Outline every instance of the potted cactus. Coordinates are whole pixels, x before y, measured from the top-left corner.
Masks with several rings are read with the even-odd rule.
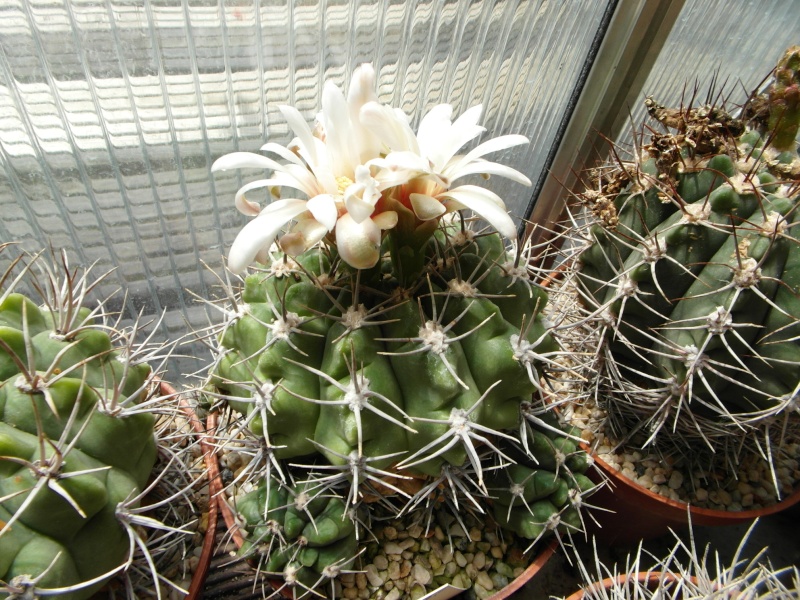
[[[582,497],[593,484],[582,474],[589,465],[574,436],[541,412],[535,401],[542,372],[559,350],[542,315],[548,297],[531,276],[532,248],[517,242],[516,228],[498,196],[480,185],[454,183],[469,175],[499,175],[528,186],[526,176],[483,156],[528,142],[522,135],[497,136],[460,155],[462,147],[482,134],[479,105],[453,120],[450,105],[438,105],[424,116],[416,133],[404,113],[377,101],[373,67],[364,64],[354,72],[347,96],[329,81],[323,89],[322,109],[313,128],[294,107],[279,107],[296,136],[287,146],[267,142],[261,154],[237,152],[218,158],[212,171],[251,168],[270,171],[268,177],[245,184],[236,194],[236,207],[252,217],[230,248],[224,295],[217,305],[224,317],[207,336],[214,358],[205,392],[214,404],[224,408],[218,436],[223,471],[228,473],[227,501],[242,527],[242,551],[262,573],[281,579],[280,587],[290,596],[311,592],[349,597],[418,598],[439,587],[469,588],[484,598],[513,580],[548,535],[580,530]],[[266,193],[266,207],[253,199],[256,189]],[[489,224],[481,227],[470,211]]]
[[[600,413],[600,428],[586,434],[586,439],[604,446],[618,469],[658,492],[685,489],[691,504],[712,509],[740,511],[741,519],[754,517],[747,509],[773,504],[773,511],[800,498],[796,492],[800,421],[797,411],[800,346],[800,310],[798,303],[800,164],[796,141],[800,117],[800,46],[785,52],[766,91],[753,94],[736,117],[719,103],[666,109],[649,97],[645,103],[656,124],[642,129],[649,133],[649,145],[638,137],[633,158],[596,171],[593,184],[578,196],[587,220],[574,219],[562,281],[561,308],[571,313],[574,329],[564,335],[564,344],[590,358],[584,384],[568,387],[584,401],[563,411],[585,422]],[[685,507],[676,502],[662,511],[685,523]],[[705,525],[721,515],[697,515],[694,522]],[[620,460],[610,451],[618,446],[626,447]],[[688,473],[672,470],[676,463],[684,463]],[[688,499],[672,492],[672,501]],[[643,507],[641,497],[629,505]]]
[[[140,323],[126,329],[110,311],[108,299],[90,307],[87,299],[102,279],[92,280],[90,271],[70,267],[66,253],[15,254],[14,244],[2,244],[0,257],[7,265],[0,276],[0,583],[0,596],[21,597],[57,596],[77,600],[90,597],[105,585],[131,598],[145,591],[160,598],[186,575],[182,564],[197,517],[189,496],[193,478],[189,449],[196,443],[179,424],[182,419],[177,396],[161,390],[150,364],[165,360],[170,347],[136,339]]]

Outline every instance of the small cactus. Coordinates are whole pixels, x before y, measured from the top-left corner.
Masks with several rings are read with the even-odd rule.
[[[152,477],[162,442],[156,439],[158,412],[176,411],[153,390],[153,372],[147,362],[167,350],[155,344],[135,345],[133,329],[122,329],[107,317],[103,302],[93,309],[84,304],[95,285],[86,273],[70,267],[64,253],[50,262],[41,254],[28,261],[19,254],[0,277],[0,580],[5,581],[4,593],[61,595],[73,599],[89,598],[115,574],[125,572],[134,560],[133,551],[136,547],[153,567],[152,553],[139,531],[141,525],[167,528],[144,513],[144,497],[161,479]],[[182,463],[166,457],[164,469],[180,483]],[[41,306],[17,289],[34,289],[41,297]],[[5,259],[12,254],[12,245],[0,246],[0,255]],[[161,595],[157,578],[149,584]],[[182,489],[171,500],[184,495]]]
[[[648,112],[662,127],[650,129],[650,144],[636,148],[635,159],[598,171],[595,183],[577,197],[592,214],[588,227],[581,224],[572,231],[578,247],[574,270],[567,269],[565,278],[576,281],[583,312],[576,320],[596,324],[598,376],[589,394],[608,412],[615,435],[639,445],[656,444],[666,451],[697,455],[702,448],[729,457],[748,444],[777,450],[789,427],[796,430],[798,386],[800,382],[800,307],[798,303],[800,251],[797,205],[800,194],[800,168],[796,140],[800,116],[797,106],[799,46],[788,50],[775,71],[774,83],[764,94],[753,95],[739,116],[732,116],[720,105],[668,109],[647,98]]]
[[[800,594],[800,573],[797,567],[775,568],[766,557],[768,549],[764,548],[751,557],[747,558],[746,547],[758,523],[757,519],[740,540],[730,560],[726,562],[719,554],[722,549],[702,548],[696,543],[691,528],[687,541],[673,532],[674,546],[662,556],[655,556],[641,547],[613,565],[602,562],[596,539],[592,549],[580,548],[591,552],[594,556],[584,557],[585,552],[577,551],[575,557],[579,574],[582,581],[581,590],[569,596],[566,600],[709,600],[733,600],[744,598],[755,600],[791,600]]]

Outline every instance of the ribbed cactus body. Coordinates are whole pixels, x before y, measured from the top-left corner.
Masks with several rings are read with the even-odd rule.
[[[243,554],[259,554],[264,557],[263,570],[272,573],[282,573],[290,584],[296,582],[311,587],[328,576],[331,568],[345,569],[352,565],[358,544],[354,522],[347,516],[347,506],[341,498],[315,496],[313,488],[308,490],[306,485],[287,486],[274,479],[270,479],[241,499],[237,504],[238,511],[244,519],[249,535],[242,548]]]
[[[60,322],[62,312],[41,308],[20,293],[7,293],[0,304],[0,498],[0,578],[8,583],[36,581],[37,589],[70,587],[99,577],[124,563],[129,553],[129,537],[114,515],[118,504],[131,500],[144,489],[157,456],[152,413],[129,414],[110,410],[115,406],[130,406],[143,397],[150,372],[149,366],[125,364],[121,351],[114,349],[106,327],[94,323],[87,309],[76,310],[69,322]],[[101,586],[103,582],[64,595],[71,598],[86,598]]]
[[[358,284],[354,272],[332,272],[315,248],[294,267],[279,258],[270,270],[246,277],[238,314],[222,336],[222,358],[213,380],[249,421],[248,427],[256,434],[267,433],[278,457],[287,458],[322,452],[333,464],[344,464],[351,452],[360,451],[369,458],[394,455],[375,464],[381,466],[399,462],[398,453],[414,454],[447,432],[453,410],[470,411],[470,419],[493,429],[514,429],[519,423],[519,406],[536,389],[527,372],[526,359],[536,368],[536,361],[519,349],[527,344],[543,355],[557,349],[542,321],[541,314],[547,295],[525,278],[515,278],[506,271],[508,260],[502,245],[482,238],[458,248],[451,248],[434,269],[408,289],[376,269],[371,276],[361,272]],[[464,449],[458,444],[442,456],[415,465],[414,472],[438,473],[443,460],[459,466],[467,459]],[[428,249],[434,265],[435,238]],[[416,421],[418,417],[442,422]]]
[[[617,423],[626,422],[628,430],[637,430],[644,423],[645,438],[657,431],[675,430],[684,447],[699,440],[713,449],[729,443],[792,405],[800,378],[800,309],[798,279],[800,252],[797,212],[800,166],[796,149],[775,148],[779,138],[770,127],[768,95],[752,101],[768,114],[747,123],[712,107],[670,111],[648,100],[649,113],[664,125],[667,133],[654,133],[642,162],[627,163],[602,175],[595,189],[581,195],[598,218],[590,231],[591,242],[580,255],[578,277],[584,305],[602,329],[600,399],[607,404]],[[789,126],[790,111],[785,111],[782,126]]]
[[[426,258],[424,272],[403,285],[388,256],[372,270],[355,272],[317,247],[293,260],[282,256],[244,279],[242,291],[228,309],[220,340],[219,359],[211,378],[215,395],[222,395],[234,410],[233,428],[246,430],[246,453],[259,457],[236,480],[248,480],[255,490],[237,498],[236,507],[249,533],[242,551],[265,571],[282,574],[288,586],[322,586],[356,555],[356,521],[368,528],[378,512],[391,519],[401,513],[412,522],[425,522],[425,511],[439,511],[460,500],[471,506],[487,505],[477,517],[489,526],[507,527],[533,543],[556,530],[579,530],[580,475],[588,466],[577,446],[566,447],[554,432],[542,433],[526,418],[544,366],[559,349],[542,314],[548,295],[532,281],[523,257],[518,267],[496,234],[475,235],[457,223],[438,230],[421,252]],[[488,516],[497,491],[514,484],[497,465],[513,463],[548,480],[549,487],[533,513],[525,503],[495,507],[495,519]],[[465,496],[459,500],[435,498],[453,493]],[[520,438],[522,431],[531,436],[530,444]],[[295,513],[307,524],[299,529]],[[301,497],[301,511],[292,508]]]

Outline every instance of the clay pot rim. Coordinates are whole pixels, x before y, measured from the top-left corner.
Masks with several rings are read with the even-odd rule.
[[[559,545],[559,537],[553,537],[547,545],[543,546],[537,554],[534,559],[522,573],[507,585],[486,600],[504,600],[519,590],[537,574],[554,555]],[[244,540],[230,505],[226,502],[223,494],[217,465],[214,477],[219,487],[215,487],[216,491],[213,496],[215,502],[229,532],[230,536],[237,548],[241,547]],[[208,422],[209,436],[216,429],[216,414],[211,413]],[[277,590],[276,584],[276,580],[269,581]],[[188,596],[186,600],[190,600]]]
[[[599,581],[594,582],[571,594],[564,600],[584,600],[586,594],[596,590],[607,590],[614,586],[625,582],[632,579],[640,583],[657,583],[663,581],[669,583],[676,582],[684,578],[673,573],[660,571],[647,571],[630,574],[625,574],[614,577],[609,577]],[[695,579],[691,576],[689,579]]]
[[[724,520],[733,523],[743,521],[748,521],[780,512],[800,502],[800,485],[796,486],[793,492],[780,501],[762,508],[736,511],[730,511],[697,507],[688,502],[676,501],[651,491],[613,468],[610,464],[601,458],[585,443],[581,443],[579,447],[590,454],[595,463],[599,465],[604,475],[618,485],[634,488],[648,498],[671,507],[684,513],[690,512],[694,523],[701,524],[702,520],[694,517],[705,517],[717,520]]]

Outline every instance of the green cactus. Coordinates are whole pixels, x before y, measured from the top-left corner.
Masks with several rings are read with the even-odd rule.
[[[294,486],[283,484],[278,479],[266,478],[259,487],[242,498],[237,504],[238,511],[244,520],[250,535],[246,538],[241,550],[245,556],[258,556],[262,563],[259,567],[266,572],[282,574],[289,589],[298,586],[310,590],[352,564],[356,556],[358,543],[355,524],[348,514],[348,507],[341,498],[318,495],[310,482],[302,482]]]
[[[648,99],[648,111],[666,130],[652,133],[650,145],[644,146],[641,159],[603,172],[591,189],[579,196],[596,216],[578,258],[577,280],[584,309],[600,328],[599,377],[593,394],[608,411],[618,436],[630,436],[641,445],[655,441],[682,452],[706,447],[724,456],[774,426],[785,428],[795,409],[800,378],[800,307],[798,303],[800,250],[796,208],[800,189],[800,162],[795,141],[800,121],[798,102],[800,46],[788,50],[775,72],[775,82],[765,94],[753,96],[738,119],[729,115],[719,106],[669,110]]]
[[[541,393],[543,370],[560,351],[542,314],[548,296],[534,280],[533,249],[521,243],[507,247],[500,236],[465,214],[470,208],[507,238],[516,241],[516,227],[496,195],[475,185],[451,186],[454,179],[469,174],[499,174],[530,184],[520,172],[480,158],[483,154],[527,142],[522,136],[501,136],[461,156],[455,152],[484,129],[477,126],[478,106],[451,123],[452,108],[442,104],[423,119],[418,136],[396,110],[377,104],[370,65],[360,66],[347,98],[331,84],[325,86],[318,126],[313,132],[293,108],[281,108],[297,137],[286,149],[271,142],[262,148],[279,156],[285,163],[245,152],[222,156],[211,170],[239,167],[269,168],[274,176],[245,185],[236,195],[237,208],[253,217],[231,247],[228,266],[237,275],[254,261],[259,264],[242,278],[242,290],[228,290],[207,391],[231,407],[233,421],[223,436],[243,445],[251,459],[234,480],[257,489],[236,505],[254,536],[269,531],[271,542],[246,545],[251,555],[280,548],[282,559],[258,558],[263,569],[286,573],[289,585],[318,583],[329,563],[304,557],[305,572],[288,555],[304,558],[283,525],[283,500],[271,500],[298,485],[321,499],[336,495],[337,515],[369,524],[377,509],[413,519],[448,505],[456,515],[465,504],[485,518],[492,498],[487,476],[510,464],[539,461],[522,439],[540,420],[530,398]],[[587,468],[586,461],[557,462],[553,445],[547,445],[541,461],[549,460],[561,501],[525,514],[523,508],[508,525],[547,522],[529,541],[534,543],[557,528],[572,531],[578,526],[564,493],[579,488],[571,467]],[[269,188],[271,201],[263,210],[245,195],[258,188]],[[274,186],[298,189],[310,199],[281,198]],[[341,554],[318,552],[344,565]]]
[[[83,273],[70,269],[63,254],[59,265],[49,266],[42,255],[25,264],[22,257],[12,262],[1,278],[0,296],[0,578],[6,585],[0,595],[31,593],[60,594],[69,599],[89,598],[113,575],[124,570],[130,562],[132,543],[141,544],[133,528],[143,520],[138,517],[142,494],[148,487],[158,454],[154,412],[143,407],[151,397],[152,371],[132,339],[133,331],[117,330],[113,323],[105,322],[102,303],[94,311],[82,305],[92,287]],[[42,293],[43,306],[16,290],[24,284]],[[9,245],[1,246],[0,254],[10,255]],[[22,265],[18,276],[13,269]]]
[[[220,337],[219,358],[211,378],[214,394],[225,398],[236,416],[228,435],[244,432],[253,458],[239,477],[256,488],[234,504],[249,534],[241,551],[265,572],[280,576],[292,592],[301,596],[311,589],[323,589],[343,569],[352,568],[359,544],[355,522],[371,523],[375,497],[382,511],[424,521],[440,506],[449,506],[456,516],[465,505],[487,524],[511,530],[532,545],[559,530],[568,534],[581,529],[581,496],[593,487],[582,474],[589,466],[584,453],[551,421],[548,429],[541,428],[530,399],[538,391],[540,370],[558,350],[542,317],[547,295],[514,267],[496,234],[460,236],[460,222],[444,228],[428,243],[426,276],[410,289],[401,286],[388,267],[355,274],[317,247],[293,259],[278,255],[272,264],[246,277]],[[512,506],[502,503],[505,469],[495,469],[498,461],[514,465],[513,469],[534,469],[552,487],[541,501]],[[494,520],[485,514],[494,502]],[[299,497],[304,510],[294,508]]]

